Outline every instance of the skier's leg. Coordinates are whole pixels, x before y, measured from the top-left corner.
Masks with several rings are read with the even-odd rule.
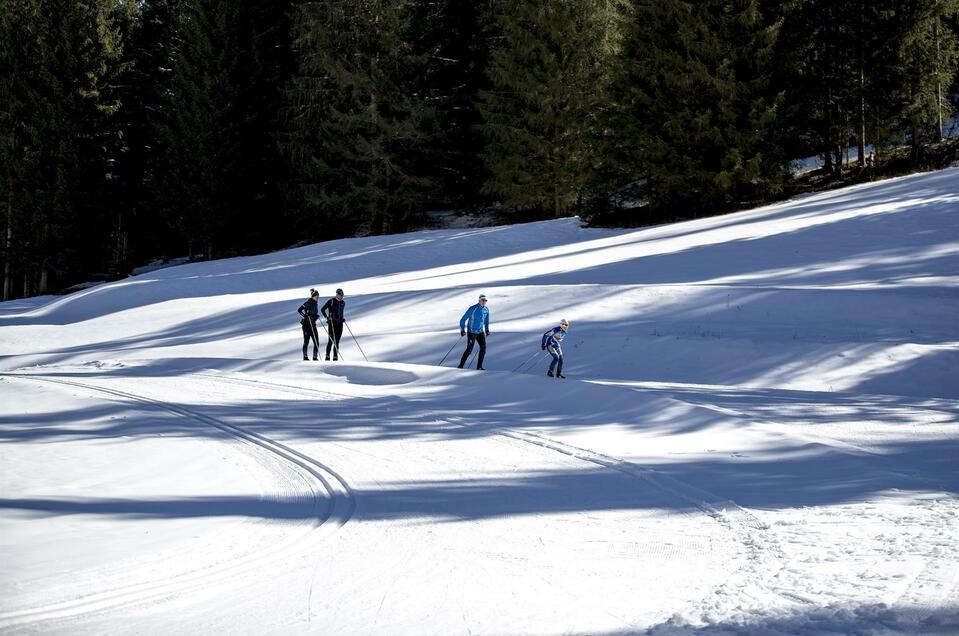
[[[477,365],[477,369],[483,369],[483,364],[485,356],[486,350],[486,341],[485,334],[481,333],[477,334],[476,338],[479,345],[479,351]]]
[[[551,362],[548,371],[548,375],[553,375],[556,366],[559,358],[556,352],[551,348],[549,348],[548,351],[551,356]]]
[[[340,343],[343,331],[343,323],[332,323],[333,328],[333,332],[335,339],[335,346],[333,354],[333,359],[337,360],[339,356],[340,347]]]
[[[334,336],[333,322],[330,319],[327,323],[327,329],[328,341],[326,345],[325,354],[325,359],[330,361],[330,356],[331,350],[333,346]]]
[[[467,345],[465,350],[461,358],[458,368],[463,368],[466,362],[472,351],[474,344],[475,334],[471,333],[467,333]]]
[[[558,358],[558,363],[556,371],[557,376],[562,374],[563,364],[564,359],[562,353],[559,353]]]
[[[318,353],[319,349],[318,338],[318,334],[316,326],[316,323],[311,321],[310,326],[310,333],[313,344],[313,360],[318,360]]]
[[[303,340],[302,353],[304,359],[307,359],[307,349],[311,336],[310,332],[310,328],[305,319],[302,323],[303,336]]]

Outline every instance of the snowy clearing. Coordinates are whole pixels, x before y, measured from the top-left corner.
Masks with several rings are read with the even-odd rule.
[[[466,228],[327,242],[271,254],[165,268],[65,296],[0,303],[0,632],[11,633],[632,634],[959,634],[959,168],[796,198],[749,212],[639,230],[582,229],[575,219],[490,228]],[[314,286],[325,299],[344,287],[347,319],[370,363],[347,332],[338,363],[301,361],[297,308]],[[491,327],[485,372],[453,369],[463,349],[457,320],[482,292],[489,297]],[[566,380],[548,378],[538,339],[567,317]]]

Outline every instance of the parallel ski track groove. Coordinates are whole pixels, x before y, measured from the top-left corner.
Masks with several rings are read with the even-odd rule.
[[[0,373],[5,376],[74,387],[142,403],[202,422],[244,442],[257,446],[303,469],[317,480],[330,496],[327,510],[311,525],[310,533],[322,528],[327,531],[323,536],[336,531],[350,520],[356,509],[355,493],[346,481],[331,468],[311,457],[262,435],[182,406],[119,390],[66,380],[25,373]],[[72,617],[121,606],[133,605],[187,591],[214,580],[255,568],[298,546],[302,542],[298,537],[293,541],[280,543],[275,548],[238,563],[215,565],[207,569],[188,573],[169,580],[149,582],[46,606],[0,614],[0,629],[19,625]],[[315,502],[320,501],[313,488]]]
[[[745,561],[737,571],[747,573],[740,581],[769,580],[783,567],[783,553],[766,523],[731,500],[723,499],[713,494],[656,471],[622,459],[574,446],[539,434],[494,425],[485,427],[497,435],[557,452],[579,460],[613,470],[641,480],[659,490],[686,502],[729,530],[744,550]],[[232,381],[255,387],[274,388],[303,395],[314,394],[351,398],[355,396],[307,388],[231,376]],[[475,428],[454,418],[429,412],[438,421],[464,428]],[[716,590],[715,594],[725,598],[728,587],[739,588],[747,583],[734,581],[732,576],[730,581]],[[214,374],[202,374],[212,379],[224,379]],[[702,599],[704,608],[712,604]],[[796,599],[788,599],[793,603],[797,603]],[[788,596],[775,592],[784,598]]]
[[[719,498],[708,492],[689,485],[681,481],[625,460],[578,447],[539,434],[493,425],[488,427],[497,434],[561,453],[587,463],[591,463],[639,478],[653,486],[685,501],[712,517],[728,518],[735,516],[748,526],[760,530],[768,529],[767,525],[750,512],[740,507],[733,501]],[[192,375],[229,383],[264,387],[301,395],[319,394],[330,397],[356,399],[356,396],[299,386],[218,374],[196,373]],[[473,427],[457,419],[431,412],[436,419],[458,427],[467,428]]]

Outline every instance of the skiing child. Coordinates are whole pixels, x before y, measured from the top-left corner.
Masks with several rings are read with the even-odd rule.
[[[308,345],[311,339],[313,342],[313,360],[318,360],[318,335],[316,326],[316,322],[318,318],[318,302],[319,292],[314,289],[310,289],[310,297],[297,310],[302,317],[301,322],[304,338],[302,351],[304,360],[309,360],[307,353]]]
[[[335,297],[328,300],[321,309],[321,313],[327,321],[328,333],[329,338],[326,348],[325,360],[329,361],[330,357],[331,347],[333,350],[333,361],[337,361],[340,348],[340,340],[342,335],[345,318],[345,303],[343,290],[338,288],[335,293]]]
[[[566,319],[562,319],[558,326],[544,333],[542,338],[541,349],[549,352],[552,358],[547,374],[550,377],[554,377],[554,368],[555,368],[555,378],[565,379],[567,377],[562,374],[563,362],[563,354],[561,346],[562,341],[568,332],[569,324]]]
[[[477,364],[477,370],[485,370],[483,366],[486,349],[486,338],[489,334],[489,311],[486,305],[487,299],[484,294],[480,294],[477,303],[467,309],[460,321],[461,337],[466,334],[468,338],[466,349],[462,356],[458,367],[463,368],[473,349],[474,342],[480,345]]]

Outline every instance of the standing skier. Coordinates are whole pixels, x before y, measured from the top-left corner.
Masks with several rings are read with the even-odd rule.
[[[544,333],[542,338],[541,349],[549,352],[552,358],[547,375],[554,378],[554,367],[555,369],[555,377],[563,379],[567,378],[562,374],[563,362],[563,354],[561,346],[562,341],[568,332],[569,324],[566,319],[562,319],[557,327],[551,329]]]
[[[330,299],[322,306],[321,310],[323,317],[327,320],[328,334],[329,338],[326,348],[325,360],[329,361],[330,357],[331,347],[333,350],[333,361],[337,361],[340,348],[340,339],[342,335],[345,318],[345,303],[343,290],[338,288],[335,297]]]
[[[461,337],[467,335],[468,339],[467,346],[462,356],[458,367],[463,368],[474,347],[474,342],[479,343],[479,351],[477,365],[477,370],[485,370],[483,366],[486,349],[486,338],[489,334],[489,311],[486,306],[487,300],[486,295],[480,294],[477,303],[467,309],[460,321]]]
[[[319,293],[314,289],[310,289],[310,298],[303,303],[297,310],[302,317],[301,322],[304,338],[302,351],[304,360],[309,360],[307,353],[308,345],[311,339],[313,342],[313,360],[318,360],[318,351],[319,349],[316,322],[318,318],[318,301]]]

